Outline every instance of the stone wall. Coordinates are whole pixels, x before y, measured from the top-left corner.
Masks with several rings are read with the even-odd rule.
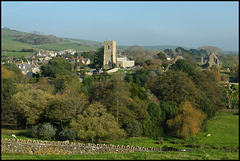
[[[148,148],[136,146],[132,146],[126,145],[128,146],[118,145],[95,144],[87,143],[89,144],[78,143],[74,143],[55,141],[43,141],[31,140],[9,139],[1,139],[1,153],[9,153],[30,154],[39,154],[43,155],[64,154],[85,154],[106,153],[118,153],[139,152],[161,152],[162,150],[161,148],[157,148],[149,147]]]

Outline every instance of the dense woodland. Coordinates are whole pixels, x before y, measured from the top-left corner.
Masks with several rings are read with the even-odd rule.
[[[204,50],[186,50],[180,47],[175,50],[166,50],[162,52],[145,50],[138,46],[134,46],[121,53],[136,61],[136,65],[144,66],[130,73],[118,72],[98,79],[93,76],[85,77],[81,83],[78,76],[75,73],[75,67],[64,58],[57,57],[52,59],[46,64],[41,67],[41,74],[37,73],[34,77],[30,79],[25,77],[15,64],[4,63],[1,67],[1,120],[2,126],[16,128],[30,129],[28,136],[45,139],[64,140],[99,141],[115,139],[137,136],[144,136],[156,139],[167,136],[172,136],[185,139],[207,129],[207,121],[215,116],[218,111],[228,107],[228,90],[220,86],[219,81],[226,79],[220,75],[220,70],[217,68],[202,70],[197,64],[200,57],[209,54]],[[103,48],[99,48],[97,52],[85,52],[85,55],[92,55],[93,62],[90,66],[100,69],[102,65]],[[231,76],[239,80],[239,66],[237,63],[231,66]],[[182,60],[178,60],[174,63],[167,60],[163,52],[174,58],[180,54],[187,59]],[[239,101],[237,100],[234,107],[238,107]],[[173,64],[168,69],[169,64]]]

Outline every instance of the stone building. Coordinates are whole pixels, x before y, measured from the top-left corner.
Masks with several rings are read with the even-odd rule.
[[[216,55],[213,53],[209,54],[206,58],[201,57],[201,59],[202,67],[206,68],[210,68],[214,65],[216,65],[219,69],[220,65],[220,62]]]
[[[134,61],[129,60],[127,57],[118,57],[117,60],[117,66],[120,67],[124,67],[122,68],[129,67],[133,67],[134,65]]]
[[[103,67],[104,69],[115,68],[113,67],[117,65],[117,61],[116,46],[116,41],[104,41],[104,56]]]
[[[104,41],[104,55],[103,68],[106,69],[111,69],[117,67],[133,67],[134,65],[134,61],[129,61],[127,57],[119,57],[118,59],[117,54],[116,45],[116,41]]]

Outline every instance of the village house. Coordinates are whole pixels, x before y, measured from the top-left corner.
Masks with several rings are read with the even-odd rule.
[[[18,68],[21,69],[23,74],[28,75],[31,77],[34,72],[35,75],[38,71],[39,74],[40,70],[38,66],[33,64],[25,63],[22,62],[21,64],[17,64]]]

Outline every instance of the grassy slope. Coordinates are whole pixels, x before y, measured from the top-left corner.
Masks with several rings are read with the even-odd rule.
[[[69,49],[80,50],[95,50],[99,47],[95,47],[90,45],[85,45],[79,46],[78,44],[82,42],[86,42],[90,44],[96,42],[92,41],[78,40],[72,40],[72,41],[68,39],[69,41],[68,43],[66,38],[65,40],[64,38],[63,42],[58,43],[54,44],[35,45],[28,44],[19,42],[15,40],[17,38],[14,36],[19,35],[23,35],[27,33],[13,30],[8,30],[2,29],[1,32],[1,50],[12,50],[19,51],[24,48],[30,48],[47,50],[59,50],[57,51]],[[10,57],[12,53],[6,52],[7,56],[9,54]]]
[[[174,147],[178,148],[182,148],[186,149],[184,146],[190,143],[197,143],[203,145],[211,145],[218,148],[216,149],[212,148],[186,148],[191,149],[191,152],[181,153],[183,152],[163,152],[159,153],[155,152],[151,153],[141,153],[111,154],[92,154],[70,155],[54,155],[50,156],[38,155],[32,155],[10,154],[1,154],[2,159],[8,160],[15,159],[22,159],[51,160],[145,160],[145,159],[149,160],[153,159],[158,160],[172,159],[177,160],[204,160],[208,159],[213,160],[239,160],[239,151],[234,151],[233,148],[235,147],[239,147],[239,115],[234,115],[230,110],[226,110],[229,112],[224,111],[224,112],[219,113],[217,117],[209,121],[208,126],[208,131],[200,133],[198,136],[194,137],[192,142],[188,140],[184,142],[177,144],[170,141],[164,141],[163,144],[158,144],[156,140],[153,140],[149,138],[133,138],[117,141],[111,142],[111,144],[120,145],[131,145],[145,147],[162,147],[165,145]],[[9,137],[15,131],[10,131],[6,132],[2,131],[6,134],[1,137],[4,138]],[[209,132],[212,136],[210,137],[205,137]],[[229,149],[223,149],[220,147],[229,147]],[[174,139],[178,141],[182,141],[183,140]],[[24,137],[20,139],[28,139]]]
[[[19,51],[24,48],[32,48],[34,45],[23,43],[16,41],[14,35],[22,35],[26,33],[12,30],[3,30],[2,28],[1,33],[1,50],[12,50]]]
[[[209,121],[208,126],[208,131],[206,132],[200,133],[197,137],[199,141],[199,144],[215,146],[220,147],[233,147],[231,146],[239,147],[239,115],[235,115],[234,112],[222,112],[214,119]],[[207,134],[211,134],[211,137],[206,137]]]

